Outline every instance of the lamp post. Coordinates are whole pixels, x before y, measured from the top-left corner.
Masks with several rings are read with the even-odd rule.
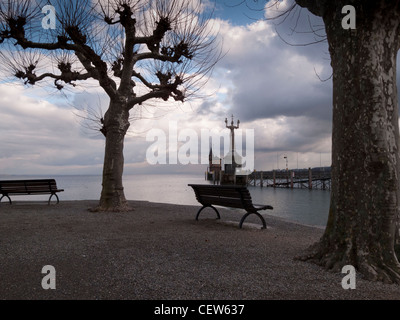
[[[279,153],[277,152],[276,156],[277,168],[278,172],[280,170],[279,167],[279,160],[282,155],[284,155],[283,159],[284,158],[286,162],[286,170],[288,170],[288,158],[286,154],[287,153]]]
[[[286,171],[288,171],[288,157],[286,156],[284,156],[284,158],[286,161]]]
[[[288,157],[286,156],[284,156],[284,158],[286,161],[286,168],[287,184],[287,188],[289,188],[289,179],[288,164]]]

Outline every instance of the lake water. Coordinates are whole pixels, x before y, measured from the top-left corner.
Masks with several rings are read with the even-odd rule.
[[[253,199],[253,203],[273,205],[274,210],[262,211],[271,215],[308,225],[325,226],[329,210],[330,192],[321,190],[295,189],[263,188],[248,186]],[[125,195],[128,200],[144,200],[154,202],[190,205],[199,205],[192,189],[188,184],[203,184],[208,182],[204,180],[204,176],[198,175],[126,175],[124,178]],[[95,200],[99,199],[101,190],[101,176],[53,176],[49,177],[37,176],[4,176],[0,175],[0,180],[13,179],[31,179],[52,178],[56,179],[58,187],[66,190],[59,194],[60,200]],[[47,200],[49,196],[46,195],[42,196],[20,196],[12,198],[15,200]]]

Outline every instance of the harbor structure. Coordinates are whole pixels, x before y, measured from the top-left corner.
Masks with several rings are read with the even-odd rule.
[[[226,128],[230,129],[230,149],[228,153],[223,157],[223,160],[213,155],[212,148],[210,149],[209,160],[209,164],[208,169],[206,173],[206,180],[212,181],[216,184],[228,185],[230,184],[234,185],[236,184],[243,185],[247,185],[247,173],[241,171],[242,165],[242,157],[236,152],[235,147],[235,130],[239,129],[240,121],[241,120],[237,120],[236,126],[234,122],[234,117],[232,114],[232,119],[229,125],[227,117],[225,120]]]

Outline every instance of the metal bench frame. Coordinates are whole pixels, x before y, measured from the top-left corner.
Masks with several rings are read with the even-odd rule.
[[[57,205],[59,202],[59,198],[57,193],[65,190],[63,189],[58,189],[56,183],[55,179],[37,179],[33,180],[6,180],[0,181],[0,192],[1,196],[0,201],[5,197],[8,198],[10,206],[12,203],[10,195],[21,195],[44,194],[50,194],[48,204],[50,204],[52,197],[55,196],[57,200]]]
[[[220,219],[220,215],[218,211],[214,206],[219,206],[237,208],[246,210],[246,214],[241,219],[239,226],[241,228],[245,220],[249,215],[254,214],[259,217],[263,225],[262,229],[266,229],[266,224],[265,220],[259,212],[260,210],[273,209],[273,207],[269,205],[253,205],[249,190],[245,186],[217,185],[209,185],[189,184],[189,186],[193,188],[197,200],[203,207],[199,209],[196,216],[196,220],[198,220],[201,211],[207,208],[211,208],[217,213],[217,219]]]

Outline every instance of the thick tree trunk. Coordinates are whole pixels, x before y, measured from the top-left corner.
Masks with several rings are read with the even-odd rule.
[[[333,126],[332,149],[332,185],[330,209],[327,228],[320,242],[313,246],[303,259],[311,259],[323,266],[339,272],[344,265],[353,265],[366,279],[400,283],[400,266],[394,250],[395,236],[398,227],[399,211],[399,177],[400,171],[399,146],[398,105],[396,78],[396,59],[399,41],[398,29],[400,18],[396,12],[387,8],[380,8],[375,4],[373,9],[357,12],[357,30],[344,30],[341,25],[340,7],[336,12],[324,13],[324,19],[329,44],[333,74]]]
[[[107,211],[125,211],[130,210],[125,197],[122,178],[123,177],[124,159],[123,151],[125,135],[129,127],[129,113],[122,99],[115,101],[111,101],[109,108],[105,115],[104,124],[102,131],[106,138],[105,153],[103,171],[102,192],[99,206],[96,210]]]

